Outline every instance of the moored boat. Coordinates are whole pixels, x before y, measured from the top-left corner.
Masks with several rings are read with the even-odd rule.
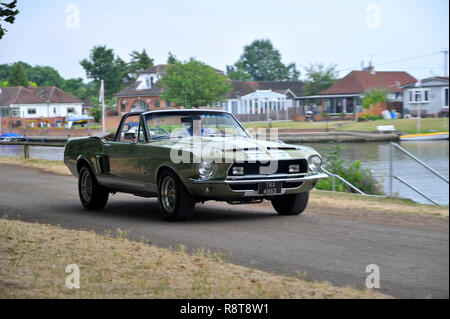
[[[440,132],[436,133],[432,133],[412,134],[400,135],[400,141],[414,141],[435,140],[448,140],[449,138],[449,132]]]

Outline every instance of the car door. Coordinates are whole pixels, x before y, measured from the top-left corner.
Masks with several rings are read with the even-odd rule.
[[[117,187],[130,189],[130,190],[143,188],[142,187],[139,176],[141,175],[140,154],[139,150],[142,142],[137,139],[139,138],[140,114],[128,116],[123,122],[118,135],[114,141],[104,143],[103,148],[104,148],[103,153],[108,160],[109,164],[107,176],[108,184],[110,184]]]

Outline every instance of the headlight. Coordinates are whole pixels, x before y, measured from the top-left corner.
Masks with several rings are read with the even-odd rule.
[[[213,174],[215,166],[215,165],[213,162],[203,161],[198,164],[198,173],[202,178],[209,177]]]
[[[308,166],[310,171],[314,173],[317,173],[321,168],[322,164],[322,160],[320,156],[316,155],[313,155],[309,157],[308,162]]]

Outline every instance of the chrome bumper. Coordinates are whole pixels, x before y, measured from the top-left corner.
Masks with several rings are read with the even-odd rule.
[[[255,177],[247,179],[248,178],[237,178],[221,180],[210,180],[202,179],[192,180],[189,182],[196,184],[246,184],[264,182],[272,181],[275,182],[303,182],[314,181],[322,179],[326,179],[330,177],[324,173],[316,173],[318,174],[304,175],[298,175],[296,178],[291,175],[284,175],[282,179],[281,176],[270,176],[259,175],[256,179]]]

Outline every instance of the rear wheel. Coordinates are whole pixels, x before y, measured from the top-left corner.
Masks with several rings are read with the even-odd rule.
[[[302,192],[302,193],[283,195],[278,196],[274,197],[271,201],[274,208],[280,215],[298,215],[302,213],[306,208],[308,204],[309,198],[309,192]]]
[[[104,208],[108,200],[109,192],[97,182],[93,173],[84,165],[79,172],[78,183],[78,187],[80,200],[83,206],[84,207],[89,210],[100,210]]]
[[[169,170],[164,170],[161,174],[158,181],[158,200],[161,213],[166,220],[175,221],[187,220],[191,218],[195,207],[195,198],[191,195],[175,173]]]

